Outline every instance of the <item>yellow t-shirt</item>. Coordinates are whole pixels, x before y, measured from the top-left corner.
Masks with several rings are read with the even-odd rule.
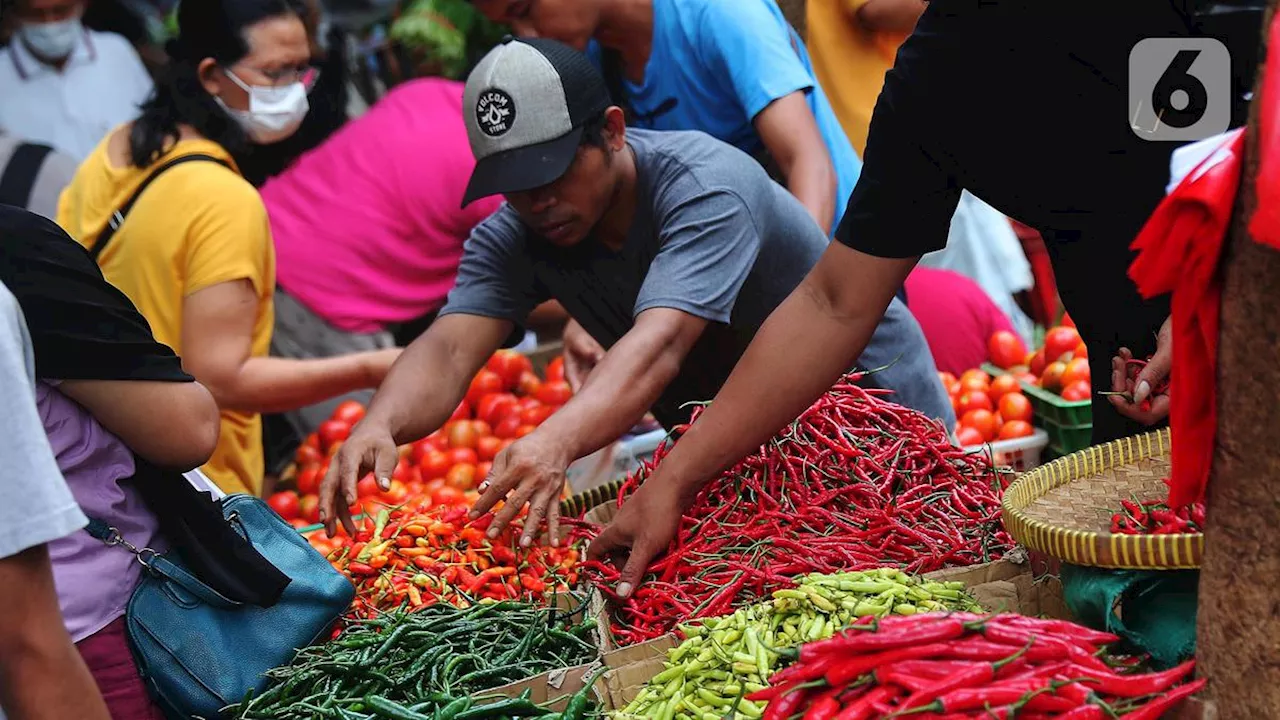
[[[126,294],[148,321],[157,339],[183,355],[183,303],[186,296],[215,284],[243,279],[250,280],[259,297],[250,352],[256,356],[268,355],[273,323],[273,294],[275,279],[275,258],[266,211],[257,190],[236,171],[209,161],[192,161],[170,168],[153,182],[140,197],[98,260],[106,279]],[[122,206],[159,163],[186,154],[206,154],[236,166],[229,155],[219,144],[206,140],[181,140],[159,161],[146,169],[115,166],[108,157],[107,145],[114,133],[109,133],[78,169],[59,201],[58,223],[84,246],[92,248],[112,213]],[[219,443],[203,471],[225,492],[260,492],[264,470],[260,414],[222,409]]]
[[[854,21],[854,13],[870,0],[806,0],[807,44],[817,79],[827,95],[842,126],[859,156],[863,156],[872,113],[887,71],[892,67],[897,50],[909,33],[870,32]]]

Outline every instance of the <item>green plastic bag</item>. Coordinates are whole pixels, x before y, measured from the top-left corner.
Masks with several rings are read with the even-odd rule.
[[[1063,564],[1061,570],[1064,599],[1073,616],[1085,625],[1121,636],[1126,651],[1149,654],[1156,668],[1168,668],[1194,656],[1199,572],[1194,570],[1172,571],[1125,571],[1085,567]]]

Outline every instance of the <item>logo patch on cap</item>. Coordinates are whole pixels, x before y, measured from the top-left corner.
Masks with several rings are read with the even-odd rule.
[[[510,130],[516,115],[516,109],[514,101],[510,95],[501,89],[491,88],[481,92],[476,104],[475,113],[477,125],[486,134],[491,137],[500,137]]]

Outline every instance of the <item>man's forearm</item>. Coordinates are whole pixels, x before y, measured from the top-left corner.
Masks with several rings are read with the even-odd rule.
[[[372,399],[365,422],[386,425],[397,444],[412,442],[440,428],[454,411],[466,392],[470,381],[483,361],[462,363],[446,342],[432,337],[429,330],[408,346],[392,368]]]
[[[798,159],[793,167],[783,169],[788,179],[788,190],[795,196],[814,218],[825,234],[830,234],[835,215],[837,184],[835,174],[830,162],[824,153],[819,157],[803,157]]]

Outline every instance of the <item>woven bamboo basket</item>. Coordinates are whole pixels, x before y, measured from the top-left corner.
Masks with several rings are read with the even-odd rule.
[[[1005,492],[1002,505],[1005,528],[1014,538],[1027,547],[1075,565],[1120,569],[1198,569],[1203,553],[1203,534],[1149,535],[1110,534],[1109,529],[1112,515],[1121,510],[1121,499],[1153,500],[1166,498],[1168,490],[1161,480],[1169,476],[1170,430],[1166,429],[1076,451],[1022,475]]]

